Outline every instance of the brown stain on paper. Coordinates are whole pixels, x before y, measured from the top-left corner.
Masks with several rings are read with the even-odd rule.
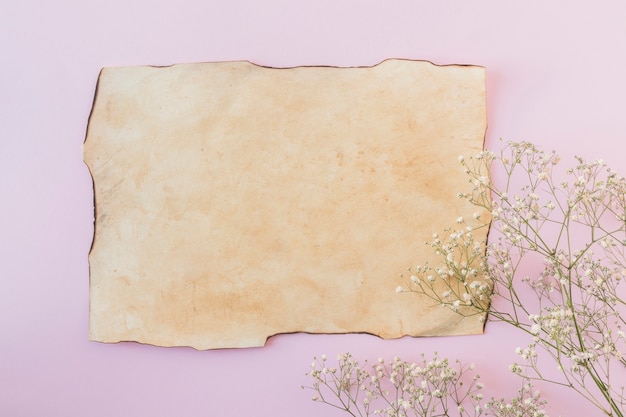
[[[245,62],[186,64],[163,68],[141,67],[106,68],[102,71],[84,149],[85,160],[94,178],[96,217],[94,242],[90,257],[90,339],[105,342],[130,340],[164,346],[192,346],[198,349],[260,346],[273,334],[294,332],[325,333],[365,332],[385,337],[480,333],[483,325],[473,318],[464,319],[416,297],[395,294],[396,276],[414,263],[433,256],[422,243],[462,215],[470,216],[473,209],[455,197],[467,184],[456,157],[481,151],[486,127],[484,68],[469,66],[437,66],[427,62],[390,60],[369,68],[304,67],[287,69],[264,68]]]

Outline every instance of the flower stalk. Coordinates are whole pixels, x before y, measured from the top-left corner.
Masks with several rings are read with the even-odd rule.
[[[405,284],[403,291],[422,294],[460,314],[469,315],[489,315],[490,320],[506,322],[531,336],[528,348],[518,350],[526,363],[518,372],[529,379],[546,380],[535,359],[540,353],[552,360],[561,374],[549,382],[568,387],[593,404],[605,415],[623,417],[625,400],[622,389],[616,390],[611,380],[613,370],[621,369],[624,359],[623,309],[625,302],[618,289],[626,275],[626,182],[600,160],[591,162],[576,157],[577,165],[565,171],[565,180],[557,181],[554,170],[561,158],[553,152],[547,153],[528,142],[510,143],[503,146],[499,155],[487,150],[469,158],[461,158],[461,163],[469,179],[472,191],[458,195],[491,215],[492,223],[487,219],[470,227],[490,227],[490,243],[468,241],[468,234],[461,243],[456,233],[448,234],[445,242],[435,239],[429,244],[446,258],[445,267],[429,268],[418,267]],[[447,285],[448,290],[442,292],[436,282],[422,279],[423,275],[443,268],[454,273],[445,280],[455,280],[462,285]],[[479,264],[478,284],[468,285],[467,277],[454,268],[459,260]],[[460,248],[469,244],[475,246],[485,245],[485,251],[471,259]],[[488,175],[495,169],[502,169],[507,176],[501,188]],[[466,307],[459,309],[459,301]]]

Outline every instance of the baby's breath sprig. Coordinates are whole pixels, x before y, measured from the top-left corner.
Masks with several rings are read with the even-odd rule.
[[[465,219],[460,216],[457,220],[458,227],[445,229],[442,234],[434,234],[431,242],[426,242],[443,261],[440,265],[433,267],[427,263],[408,269],[406,274],[401,275],[405,285],[400,288],[423,294],[445,307],[465,316],[477,315],[480,321],[484,321],[490,302],[492,290],[492,283],[487,274],[487,265],[485,261],[485,242],[475,240],[473,232],[477,227],[486,227],[485,223],[472,226],[467,224]],[[480,220],[481,215],[478,211],[474,216],[475,224]]]
[[[542,399],[539,390],[534,390],[532,385],[527,379],[522,379],[522,386],[518,391],[518,396],[508,401],[504,399],[492,399],[486,406],[491,415],[501,417],[518,417],[522,416],[535,417],[547,417],[545,410],[546,401]]]
[[[341,410],[352,416],[364,417],[381,415],[386,417],[427,416],[446,416],[475,417],[483,415],[500,415],[486,413],[490,403],[484,401],[482,391],[484,387],[474,369],[474,365],[464,365],[459,362],[452,364],[445,358],[441,358],[436,354],[429,360],[423,354],[419,362],[408,362],[396,357],[390,361],[380,358],[371,365],[366,362],[362,365],[347,353],[338,355],[336,365],[331,368],[325,355],[319,359],[315,357],[310,374],[313,380],[312,386],[303,387],[314,391],[313,400],[320,402]]]
[[[526,365],[514,365],[515,373],[531,379],[546,380],[537,359],[540,352],[550,358],[561,372],[560,377],[548,381],[570,388],[600,409],[605,415],[624,417],[625,400],[622,387],[618,389],[612,381],[619,363],[626,365],[624,328],[626,323],[622,315],[626,302],[620,286],[626,277],[626,180],[599,160],[589,162],[577,156],[573,168],[555,172],[562,159],[554,152],[545,152],[529,142],[504,143],[499,154],[489,151],[458,159],[469,178],[470,191],[459,194],[492,219],[488,245],[472,242],[473,251],[466,251],[467,234],[457,229],[446,230],[442,239],[437,234],[430,244],[442,260],[441,265],[415,268],[406,284],[407,290],[424,295],[463,315],[473,314],[510,324],[532,336],[530,344],[517,350]],[[503,181],[494,182],[489,173],[497,170],[505,173]],[[476,272],[477,282],[468,280],[467,270]],[[483,218],[479,210],[477,220]],[[499,300],[491,306],[490,300]]]

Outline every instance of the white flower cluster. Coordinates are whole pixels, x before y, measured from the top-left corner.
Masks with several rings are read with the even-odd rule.
[[[489,408],[493,416],[504,417],[548,417],[544,409],[545,403],[540,396],[540,392],[532,389],[532,384],[525,380],[522,387],[518,392],[518,396],[508,401],[503,399],[490,401]]]
[[[422,355],[421,362],[407,362],[397,357],[388,362],[381,358],[371,366],[366,363],[362,366],[348,353],[338,355],[336,366],[328,366],[326,355],[322,355],[320,359],[314,358],[310,375],[313,380],[313,385],[307,388],[314,390],[313,400],[340,409],[353,416],[416,417],[474,417],[483,416],[506,417],[547,417],[544,409],[545,403],[540,397],[539,391],[533,391],[530,381],[526,377],[522,379],[523,384],[516,397],[509,400],[493,398],[486,402],[481,392],[484,388],[479,375],[474,373],[474,364],[462,365],[457,361],[455,367],[445,358],[439,358],[436,352],[432,359],[428,360]]]
[[[409,278],[405,279],[405,275],[400,275],[405,280],[406,290],[426,295],[452,311],[466,315],[478,315],[479,319],[483,320],[491,298],[492,286],[491,280],[487,278],[486,273],[485,242],[474,241],[473,227],[468,225],[463,218],[459,217],[456,222],[465,226],[464,228],[448,229],[444,231],[444,235],[434,234],[432,242],[426,242],[443,260],[442,264],[436,267],[432,267],[427,263],[408,270]],[[477,213],[473,217],[476,221],[481,215]]]
[[[530,332],[535,335],[539,335],[542,330],[548,339],[558,346],[566,344],[571,338],[576,324],[574,323],[572,310],[555,307],[556,308],[548,308],[544,314],[540,315],[530,315],[529,319],[532,324]]]
[[[436,353],[433,358],[427,361],[423,355],[421,362],[407,362],[397,357],[388,362],[381,358],[372,366],[365,364],[362,368],[350,353],[338,355],[336,367],[329,367],[325,356],[314,360],[311,373],[313,384],[312,388],[315,392],[313,399],[342,409],[353,415],[367,416],[378,415],[387,417],[422,416],[440,416],[457,415],[461,417],[483,415],[487,406],[482,404],[483,396],[480,391],[484,388],[477,375],[467,375],[474,369],[472,365],[464,366],[457,362],[455,367],[451,366],[447,358],[439,358]]]

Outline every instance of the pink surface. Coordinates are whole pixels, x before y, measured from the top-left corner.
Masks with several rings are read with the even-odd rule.
[[[489,146],[500,137],[510,140],[530,140],[566,155],[577,154],[590,158],[601,157],[624,174],[626,118],[624,114],[626,51],[626,4],[622,1],[538,1],[404,0],[228,1],[53,1],[6,0],[0,4],[0,257],[0,415],[5,416],[338,416],[343,414],[310,402],[311,392],[300,390],[313,355],[351,351],[359,359],[400,356],[407,359],[437,350],[442,355],[475,362],[488,388],[503,388],[498,394],[513,394],[508,365],[517,359],[513,349],[525,341],[501,325],[489,324],[484,336],[383,341],[367,335],[283,335],[272,338],[265,348],[200,352],[185,348],[167,349],[129,343],[106,345],[88,341],[88,257],[93,225],[91,177],[82,161],[82,146],[98,73],[102,66],[137,65],[166,65],[183,62],[245,60],[268,66],[326,65],[347,66],[373,65],[387,58],[425,59],[440,64],[460,63],[486,66],[488,75]],[[546,391],[550,415],[597,415],[588,405],[558,391]]]

